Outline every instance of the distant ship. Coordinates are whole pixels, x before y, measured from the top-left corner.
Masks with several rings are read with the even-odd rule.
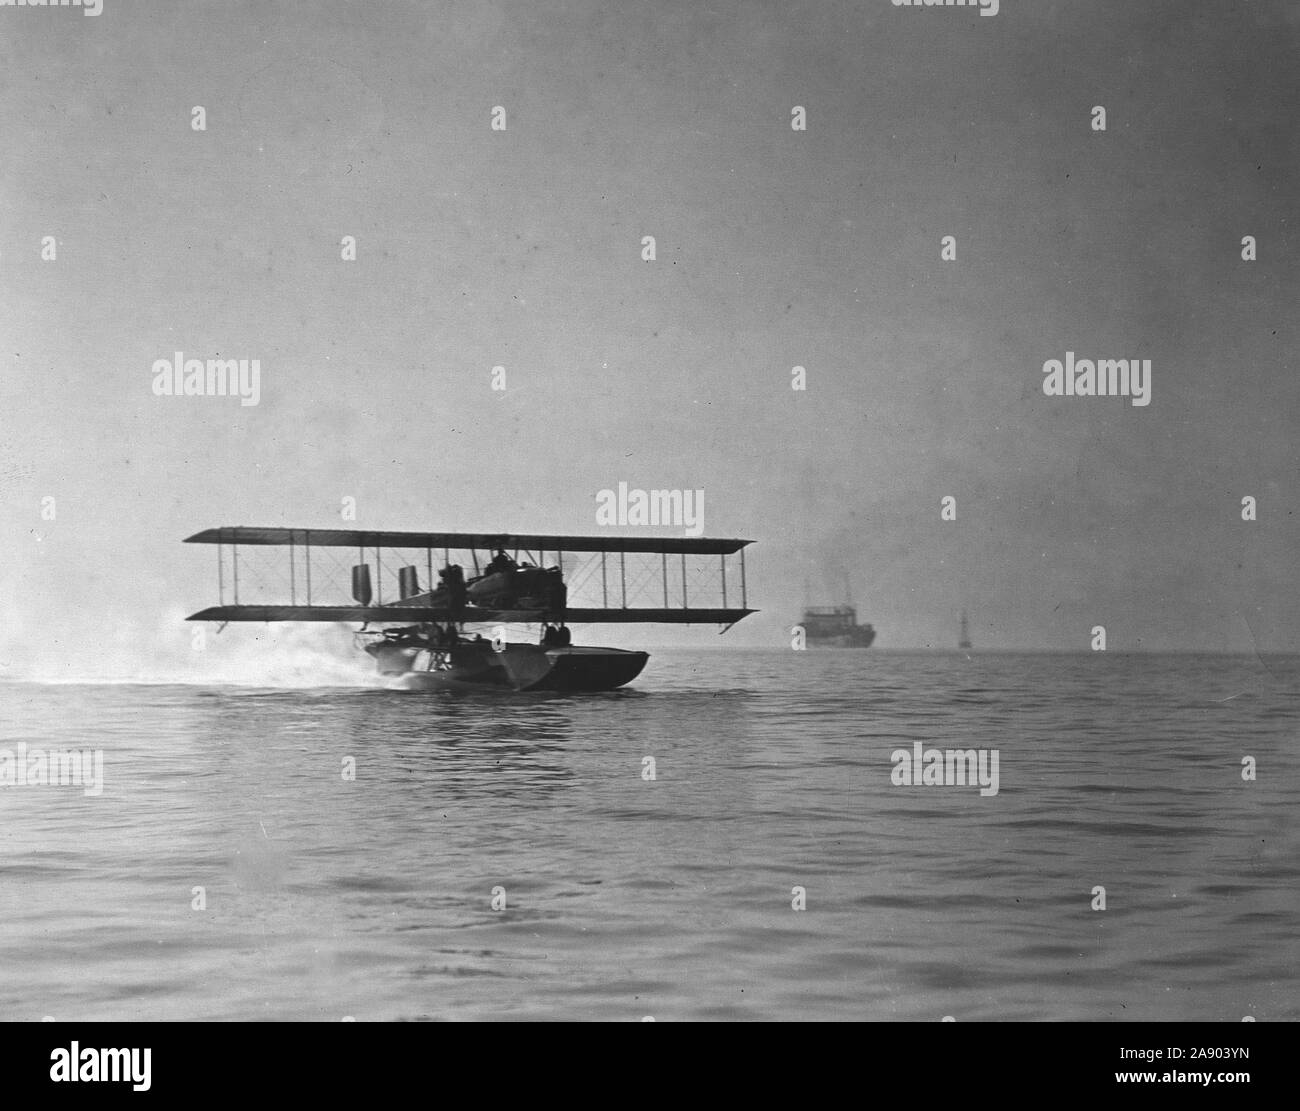
[[[960,630],[959,649],[968,650],[973,648],[969,637],[968,622],[967,614],[963,611],[961,615],[960,624]]]
[[[875,630],[870,624],[858,625],[856,610],[851,604],[830,606],[806,606],[802,621],[807,644],[821,646],[867,648],[875,641]]]

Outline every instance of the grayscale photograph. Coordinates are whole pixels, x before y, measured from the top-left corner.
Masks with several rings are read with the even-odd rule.
[[[0,1019],[26,1023],[823,1022],[1270,1023],[1300,1020],[1300,373],[1299,4],[1282,0],[0,0]],[[1194,1060],[1201,1035],[1176,1056],[1166,1040],[1133,1038],[1104,1067],[1207,1086],[1248,1082],[1249,1060]],[[50,1082],[110,1080],[148,1090],[150,1061],[63,1034]]]

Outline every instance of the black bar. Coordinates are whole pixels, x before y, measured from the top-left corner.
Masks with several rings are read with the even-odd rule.
[[[429,1031],[423,1023],[379,1021],[392,1015],[381,1007],[343,997],[332,1009],[279,1006],[289,1021],[267,1026],[249,1003],[237,1022],[12,1022],[5,1029],[5,1099],[11,1108],[43,1107],[61,1093],[97,1103],[103,1096],[155,1095],[169,1107],[191,1100],[197,1086],[213,1097],[248,1104],[251,1094],[291,1104],[374,1105],[376,1088],[399,1093],[427,1082]],[[1006,1022],[969,1020],[961,1006],[940,1004],[914,1022],[882,1021],[893,1017],[880,1001],[865,1001],[853,1012],[829,1003],[823,1013],[812,1001],[793,1011],[797,1018],[869,1021],[873,1056],[925,1069],[926,1103],[970,1101],[973,1068],[952,1067],[956,1061],[979,1062],[986,1082],[1020,1102],[1039,1104],[1059,1093],[1104,1099],[1109,1104],[1124,1090],[1150,1104],[1153,1092],[1179,1096],[1208,1092],[1214,1106],[1269,1106],[1293,1082],[1294,1026],[1284,1011],[1276,1022],[1239,1022],[1228,1014],[1205,1016],[1200,1022]],[[627,1000],[624,1008],[605,1007],[604,1017],[639,1023],[651,1017],[650,1031],[634,1038],[663,1048],[669,1039],[689,1070],[692,1059],[705,1071],[715,1060],[698,1038],[653,1033],[657,1025],[716,1017],[700,1002],[700,988],[653,1002]],[[740,1003],[738,1018],[753,1017],[745,1036],[770,1061],[801,1040],[815,1055],[820,1028],[801,1035],[780,1004],[756,1007],[751,1016]],[[492,1029],[493,1040],[504,1043],[515,1068],[540,1076],[553,1067],[563,1032],[539,1032],[536,1026],[503,1025]],[[128,1078],[115,1080],[56,1079],[60,1063],[70,1059],[74,1042],[82,1063],[88,1050],[127,1049]],[[549,998],[538,1005],[541,1019],[567,1023],[592,1017],[578,1002]],[[483,1044],[470,1025],[452,1024],[438,1043],[464,1057]],[[592,1026],[589,1031],[606,1063],[635,1036]],[[465,1017],[516,1018],[507,1001],[467,1003]],[[824,1069],[830,1082],[862,1080],[852,1063],[827,1059]],[[326,1068],[318,1062],[383,1061],[382,1079],[370,1068]],[[437,1018],[460,1018],[454,1003],[435,997],[428,1006]],[[311,1046],[311,1057],[286,1057],[285,1041]],[[595,1075],[596,1083],[617,1084],[615,1066],[608,1064]],[[1213,1084],[1167,1077],[1171,1074],[1213,1073]],[[1193,1051],[1218,1048],[1232,1057],[1192,1057]],[[181,1012],[186,1020],[206,1017],[196,1002]],[[983,1018],[1000,1018],[995,1003],[980,1008]],[[915,1059],[919,1041],[934,1058]],[[136,1006],[149,1014],[147,999]],[[267,1006],[279,1002],[268,992]],[[1107,1017],[1100,1006],[1092,1016]]]

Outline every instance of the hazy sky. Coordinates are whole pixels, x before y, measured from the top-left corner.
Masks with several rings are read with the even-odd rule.
[[[215,601],[213,552],[179,543],[201,527],[232,524],[338,527],[341,498],[356,498],[358,528],[595,532],[596,492],[608,487],[704,489],[706,534],[751,537],[750,601],[765,612],[731,631],[727,644],[785,643],[811,578],[815,602],[836,600],[844,574],[882,646],[952,645],[962,606],[980,646],[1087,649],[1091,626],[1105,624],[1110,648],[1300,649],[1296,497],[1297,199],[1300,8],[1291,0],[1002,0],[998,14],[853,2],[213,2],[106,0],[98,18],[74,8],[0,8],[0,500],[4,513],[0,674],[111,659],[123,674],[188,651],[190,630],[175,619]],[[152,364],[180,350],[187,356],[260,359],[261,402],[154,396]],[[1044,397],[1042,365],[1064,355],[1152,360],[1152,399]],[[956,236],[957,262],[940,260],[942,236]],[[1258,262],[1241,260],[1244,235],[1257,237]],[[1258,498],[1258,521],[1240,520],[1245,495]],[[792,366],[807,367],[807,391],[791,390]],[[656,236],[657,260],[641,260],[642,236]],[[793,106],[807,108],[807,131],[791,130]],[[340,259],[345,235],[357,237],[357,261]],[[492,366],[506,367],[506,391],[491,390]],[[1092,106],[1106,107],[1107,131],[1092,130]],[[715,644],[712,628],[671,638]],[[939,519],[946,495],[956,498],[957,521]],[[495,105],[506,108],[506,131],[489,128]],[[207,131],[191,129],[193,106],[205,107]]]

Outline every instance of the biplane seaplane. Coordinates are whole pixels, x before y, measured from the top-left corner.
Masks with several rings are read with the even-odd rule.
[[[192,614],[187,620],[224,622],[360,622],[357,639],[392,685],[409,689],[490,689],[516,691],[606,691],[628,684],[640,674],[649,659],[647,652],[572,644],[571,624],[610,623],[720,624],[723,632],[754,611],[747,608],[744,550],[748,540],[695,538],[644,538],[227,527],[201,531],[184,542],[217,545],[219,604]],[[539,627],[533,642],[506,641],[506,624]],[[267,547],[288,550],[271,574],[276,601],[268,601]],[[728,603],[728,557],[733,557],[732,583],[739,586],[740,607]],[[340,575],[350,570],[351,599],[341,598]],[[335,554],[340,548],[358,553],[350,568]]]

